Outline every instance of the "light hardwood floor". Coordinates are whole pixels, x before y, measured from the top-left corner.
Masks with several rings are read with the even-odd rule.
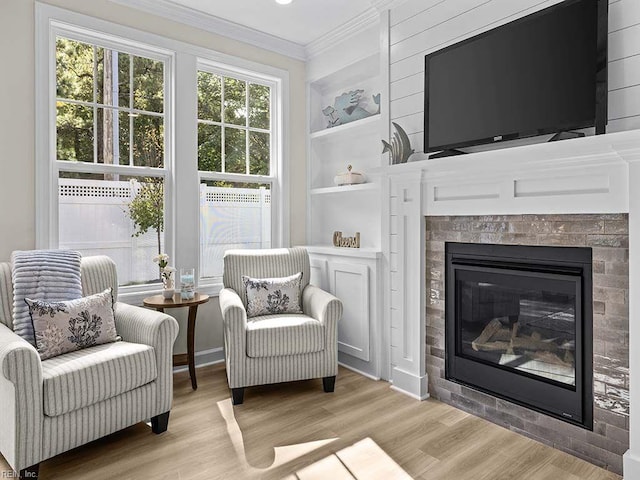
[[[583,461],[434,400],[419,402],[391,390],[386,382],[374,382],[341,367],[333,395],[323,393],[320,380],[250,388],[246,390],[244,405],[231,406],[223,364],[198,369],[198,390],[192,392],[187,372],[175,374],[174,401],[168,432],[156,437],[145,424],[139,424],[41,463],[40,476],[41,480],[164,479],[197,480],[228,479],[323,479],[358,478],[364,480],[399,478],[401,469],[415,479],[446,480],[614,480],[620,477]],[[0,456],[0,470],[8,470],[8,466]]]

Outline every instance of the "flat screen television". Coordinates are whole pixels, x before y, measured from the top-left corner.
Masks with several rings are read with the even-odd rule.
[[[607,32],[608,0],[568,0],[427,55],[425,62],[424,149],[425,153],[528,137],[594,127],[597,134],[605,132],[607,120]]]

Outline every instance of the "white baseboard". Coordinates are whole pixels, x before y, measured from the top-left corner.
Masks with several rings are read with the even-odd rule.
[[[428,387],[428,375],[419,376],[402,370],[396,367],[392,368],[392,381],[393,385],[390,387],[394,390],[419,400],[424,400],[429,398]]]
[[[380,380],[380,377],[377,377],[362,371],[346,364],[341,362],[338,362],[339,365],[363,376],[373,380],[378,381]]]
[[[640,479],[640,457],[635,455],[631,453],[631,450],[627,450],[623,457],[623,480],[633,480]]]
[[[195,364],[196,368],[204,366],[211,365],[219,363],[224,362],[224,350],[221,346],[217,348],[200,351],[195,353]],[[177,366],[172,369],[174,373],[178,372],[187,371],[188,369],[187,364],[182,366]]]

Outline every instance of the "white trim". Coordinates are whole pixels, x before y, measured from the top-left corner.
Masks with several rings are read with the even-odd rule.
[[[387,10],[391,10],[397,8],[408,0],[371,0],[373,7],[377,9],[381,13]]]
[[[157,295],[161,293],[161,288],[150,288],[151,285],[146,285],[142,288],[137,290],[123,291],[122,287],[119,288],[118,297],[118,301],[124,303],[141,306],[143,305],[143,299],[147,297]],[[197,286],[197,291],[200,293],[209,295],[211,297],[217,297],[224,286],[220,283],[212,283],[208,284],[201,284]]]
[[[196,368],[217,364],[225,361],[224,354],[224,350],[221,346],[216,348],[210,349],[195,352],[194,356],[195,364]],[[181,366],[173,367],[173,374],[181,372],[188,371],[188,365]]]
[[[304,46],[294,42],[247,27],[218,17],[177,4],[168,0],[111,0],[112,2],[185,24],[214,34],[223,36],[299,60],[306,60]]]
[[[339,361],[338,364],[339,365],[344,368],[352,371],[358,374],[375,381],[379,381],[380,377],[375,376],[358,369],[346,364]]]
[[[371,7],[358,16],[319,37],[305,46],[306,58],[310,59],[319,55],[338,44],[345,41],[369,27],[377,23],[380,19],[379,12],[376,8]]]
[[[389,388],[397,392],[412,398],[416,400],[422,401],[427,399],[431,397],[430,396],[428,392],[422,396],[417,395],[409,391],[399,388],[392,384],[391,384]]]

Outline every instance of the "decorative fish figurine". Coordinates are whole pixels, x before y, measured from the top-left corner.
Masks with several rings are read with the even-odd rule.
[[[414,153],[414,149],[411,148],[409,137],[403,129],[396,122],[391,122],[395,130],[390,143],[382,139],[383,147],[382,153],[389,152],[391,157],[391,165],[395,164],[406,163],[409,157]]]

